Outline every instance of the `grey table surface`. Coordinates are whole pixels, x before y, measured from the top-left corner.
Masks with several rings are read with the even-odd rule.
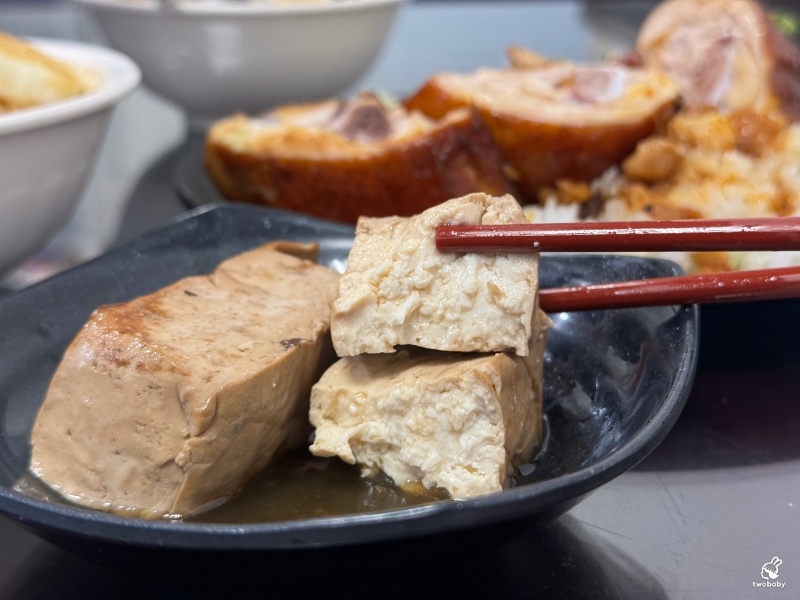
[[[404,595],[578,598],[800,598],[800,363],[800,303],[780,300],[766,310],[748,305],[704,309],[699,370],[687,407],[665,441],[638,466],[604,486],[556,521],[521,532],[518,538],[497,547],[465,547],[440,558],[443,575],[433,591],[413,573],[386,574],[391,586],[367,588],[356,566],[327,588],[330,596],[395,595],[398,587]],[[504,64],[506,47],[521,44],[550,55],[588,61],[631,44],[638,23],[652,2],[544,2],[484,3],[418,2],[404,8],[385,50],[358,88],[406,92],[434,72]],[[174,190],[175,171],[200,138],[188,132],[181,111],[143,88],[119,107],[96,174],[75,215],[52,246],[6,285],[18,286],[97,255],[109,247],[166,224],[186,210]],[[255,578],[242,587],[202,574],[199,586],[133,569],[105,566],[45,542],[6,517],[0,517],[0,598],[189,598],[210,594],[252,597],[283,594]],[[0,3],[0,29],[19,34],[99,40],[94,24],[67,2],[5,3]],[[777,555],[781,560],[778,589],[758,588],[762,566]],[[389,552],[386,565],[403,563]],[[285,593],[289,597],[304,597],[302,590]]]

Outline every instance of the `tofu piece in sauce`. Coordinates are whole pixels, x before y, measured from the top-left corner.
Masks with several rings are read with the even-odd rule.
[[[339,274],[308,259],[316,253],[313,247],[275,242],[227,260],[212,275],[191,277],[128,303],[104,306],[96,310],[68,348],[54,376],[32,432],[31,472],[66,498],[82,505],[122,514],[145,517],[184,516],[200,512],[236,493],[249,477],[266,466],[283,447],[306,444],[309,431],[307,412],[310,387],[334,358],[329,337],[330,304],[336,289]]]
[[[346,462],[359,465],[366,476],[381,471],[401,487],[416,484],[444,489],[455,499],[465,499],[503,490],[516,467],[532,458],[542,441],[542,390],[543,356],[549,322],[544,313],[536,312],[528,356],[522,357],[509,353],[472,354],[404,348],[393,354],[374,354],[343,358],[330,367],[312,389],[310,419],[316,430],[311,452],[319,456],[337,456]]]
[[[311,452],[319,456],[336,456],[359,467],[365,476],[382,471],[398,485],[445,489],[454,499],[468,498],[502,490],[517,466],[531,459],[541,442],[543,357],[550,320],[538,307],[538,254],[447,253],[436,250],[435,236],[438,226],[519,223],[527,222],[517,201],[511,196],[494,197],[478,193],[451,200],[410,218],[361,218],[334,306],[331,329],[335,349],[340,358],[311,390],[310,422],[316,429]]]

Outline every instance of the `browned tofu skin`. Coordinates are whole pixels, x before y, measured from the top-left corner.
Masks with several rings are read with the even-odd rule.
[[[265,467],[282,448],[306,442],[308,397],[312,383],[333,358],[329,333],[330,301],[336,289],[338,273],[301,257],[309,248],[282,243],[267,245],[224,262],[212,275],[187,278],[154,293],[126,303],[99,307],[73,341],[55,374],[33,429],[30,470],[52,488],[76,503],[117,513],[154,517],[195,514],[235,493],[251,475]]]

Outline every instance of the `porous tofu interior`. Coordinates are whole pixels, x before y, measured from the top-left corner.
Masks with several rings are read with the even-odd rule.
[[[511,254],[445,253],[435,249],[435,232],[440,225],[480,225],[528,222],[520,206],[512,196],[494,197],[483,194],[472,194],[442,204],[411,218],[361,219],[333,309],[331,327],[334,346],[339,356],[391,352],[399,345],[410,345],[446,351],[469,352],[492,352],[510,349],[522,356],[527,355],[534,305],[538,288],[538,254]]]

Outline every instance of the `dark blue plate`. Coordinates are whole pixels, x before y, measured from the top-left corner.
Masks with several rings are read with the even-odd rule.
[[[408,508],[333,517],[255,524],[175,523],[124,518],[37,497],[15,490],[15,483],[26,472],[31,428],[49,381],[67,345],[95,307],[151,292],[184,276],[209,272],[223,259],[267,241],[278,239],[320,242],[321,262],[342,270],[353,238],[351,227],[258,207],[229,204],[200,208],[170,226],[129,243],[97,259],[24,290],[0,298],[0,511],[47,539],[69,547],[113,547],[142,551],[192,552],[281,551],[363,547],[382,542],[393,543],[478,530],[513,529],[518,523],[543,521],[567,511],[590,492],[634,466],[659,444],[676,420],[685,403],[694,374],[697,356],[698,316],[696,307],[665,307],[554,314],[546,356],[545,406],[548,442],[527,471],[517,475],[517,485],[501,493],[464,501],[444,501]],[[678,275],[678,266],[666,261],[618,256],[576,255],[543,257],[540,278],[544,287]]]

